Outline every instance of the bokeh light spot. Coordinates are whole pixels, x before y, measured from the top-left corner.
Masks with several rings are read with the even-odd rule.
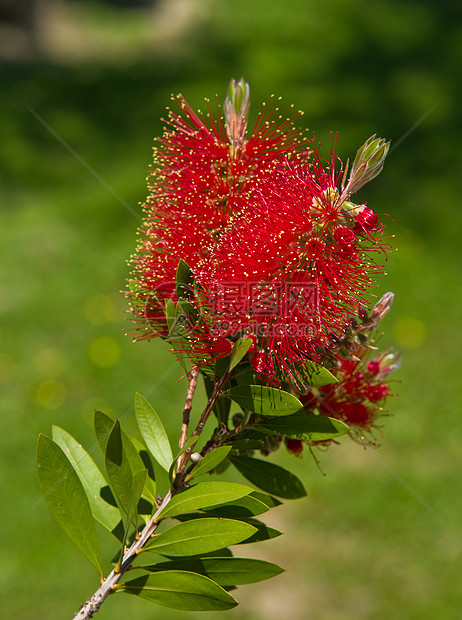
[[[120,356],[120,345],[114,338],[107,336],[102,336],[93,340],[90,345],[88,351],[90,360],[97,366],[103,368],[110,368],[116,364]]]
[[[34,360],[35,365],[38,373],[47,378],[54,378],[61,374],[65,368],[66,364],[66,359],[63,353],[57,349],[49,348],[44,348],[39,351]]]
[[[116,314],[115,309],[115,304],[110,296],[99,294],[88,299],[84,307],[84,314],[89,322],[95,325],[99,325],[114,322]]]
[[[44,408],[51,409],[56,409],[62,405],[66,399],[67,391],[63,383],[52,379],[48,379],[43,381],[42,381],[36,385],[33,395],[35,403]]]
[[[423,322],[419,319],[415,317],[403,317],[394,325],[394,336],[397,343],[400,347],[411,349],[416,349],[424,342],[426,335],[426,328]]]

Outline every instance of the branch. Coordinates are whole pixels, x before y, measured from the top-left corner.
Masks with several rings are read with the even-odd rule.
[[[161,505],[145,527],[143,529],[139,537],[124,554],[118,570],[114,569],[102,583],[100,587],[86,602],[75,615],[74,618],[78,620],[87,620],[93,617],[95,613],[99,610],[102,604],[109,595],[113,593],[113,589],[125,573],[131,566],[140,551],[151,537],[157,528],[158,524],[157,520],[163,510],[167,505],[175,494],[176,490],[172,489],[166,495]]]

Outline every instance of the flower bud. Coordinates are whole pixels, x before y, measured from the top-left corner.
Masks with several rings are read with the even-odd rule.
[[[195,464],[199,462],[202,458],[201,454],[197,452],[195,452],[191,454],[190,458],[191,462]]]
[[[376,303],[372,311],[370,318],[373,323],[377,323],[383,319],[390,309],[393,302],[394,296],[393,292],[389,292],[384,294],[380,300]]]
[[[355,159],[352,166],[348,182],[343,192],[345,200],[350,195],[355,193],[365,184],[377,176],[381,171],[383,167],[385,158],[389,149],[390,143],[381,138],[376,138],[373,134],[357,152]]]
[[[234,78],[229,82],[228,94],[224,103],[225,120],[226,128],[231,145],[232,154],[237,149],[243,146],[246,132],[248,119],[250,90],[249,86],[242,77],[237,83]]]

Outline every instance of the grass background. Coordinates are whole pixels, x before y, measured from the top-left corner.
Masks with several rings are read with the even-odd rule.
[[[124,334],[126,302],[121,294],[128,272],[125,261],[134,250],[140,210],[152,145],[171,93],[182,92],[195,108],[217,93],[223,100],[229,78],[244,75],[251,85],[253,115],[272,92],[306,112],[300,123],[314,130],[327,148],[331,131],[339,132],[338,153],[345,159],[373,132],[392,140],[393,148],[382,174],[360,194],[376,210],[390,215],[388,226],[398,249],[388,260],[388,275],[380,291],[394,290],[395,303],[385,325],[384,345],[395,342],[403,352],[403,363],[392,389],[400,396],[390,399],[382,444],[375,455],[347,439],[321,456],[324,478],[307,455],[299,460],[277,454],[278,463],[290,464],[307,485],[308,498],[276,508],[267,520],[286,534],[249,552],[283,565],[288,572],[270,582],[238,590],[239,605],[228,617],[256,620],[289,616],[295,620],[368,619],[396,618],[426,620],[459,618],[462,605],[461,579],[462,439],[460,383],[461,273],[460,233],[462,221],[459,187],[462,167],[460,114],[462,42],[462,13],[456,2],[343,1],[173,0],[125,8],[105,2],[40,2],[35,47],[6,47],[0,69],[0,248],[0,379],[1,383],[0,494],[3,539],[0,584],[5,618],[69,618],[96,587],[96,574],[55,525],[40,497],[33,464],[37,433],[50,433],[51,423],[63,426],[89,447],[94,443],[91,421],[94,406],[119,417],[130,409],[135,391],[146,393],[174,433],[186,390],[172,356],[161,342],[132,344]],[[135,614],[141,618],[190,618],[193,614],[165,610],[132,597],[109,599],[98,617],[116,620]],[[130,206],[130,210],[65,149],[25,106],[33,108]],[[102,534],[103,557],[110,558],[115,547]],[[416,493],[438,514],[433,515]]]

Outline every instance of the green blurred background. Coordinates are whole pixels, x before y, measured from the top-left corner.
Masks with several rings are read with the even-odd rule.
[[[241,588],[236,595],[242,603],[228,617],[252,620],[278,618],[334,620],[398,618],[426,620],[459,618],[462,607],[462,528],[460,342],[462,289],[460,241],[462,218],[459,190],[462,169],[460,112],[462,55],[462,13],[458,2],[406,1],[222,0],[104,1],[0,0],[0,172],[1,176],[0,375],[2,398],[0,492],[3,537],[0,583],[4,616],[24,620],[41,617],[69,618],[98,585],[96,573],[56,526],[40,498],[34,467],[35,442],[39,431],[50,433],[52,423],[65,427],[88,447],[94,444],[91,422],[94,406],[118,417],[130,410],[135,391],[146,393],[174,432],[186,390],[172,356],[161,342],[133,344],[124,334],[126,302],[121,293],[129,270],[125,261],[135,248],[138,220],[113,192],[140,215],[152,145],[171,93],[182,92],[194,107],[203,105],[203,97],[224,99],[228,79],[243,75],[251,85],[254,118],[261,102],[274,93],[306,112],[300,124],[314,130],[328,150],[331,131],[339,132],[338,153],[345,159],[372,133],[391,139],[393,147],[382,174],[359,195],[375,210],[389,214],[387,228],[398,250],[390,258],[380,292],[395,291],[395,304],[385,323],[384,345],[395,342],[403,352],[403,364],[395,379],[383,436],[377,456],[346,438],[320,456],[323,477],[308,454],[298,460],[279,453],[278,462],[290,464],[306,483],[309,497],[274,510],[267,521],[287,533],[278,539],[244,551],[284,565],[288,572],[270,582]],[[139,618],[192,618],[194,614],[175,612],[123,595],[108,600],[97,617],[118,620],[135,613]],[[108,191],[27,109],[36,111],[115,191]],[[112,557],[113,543],[101,535],[105,558]],[[412,492],[430,505],[436,516]]]

